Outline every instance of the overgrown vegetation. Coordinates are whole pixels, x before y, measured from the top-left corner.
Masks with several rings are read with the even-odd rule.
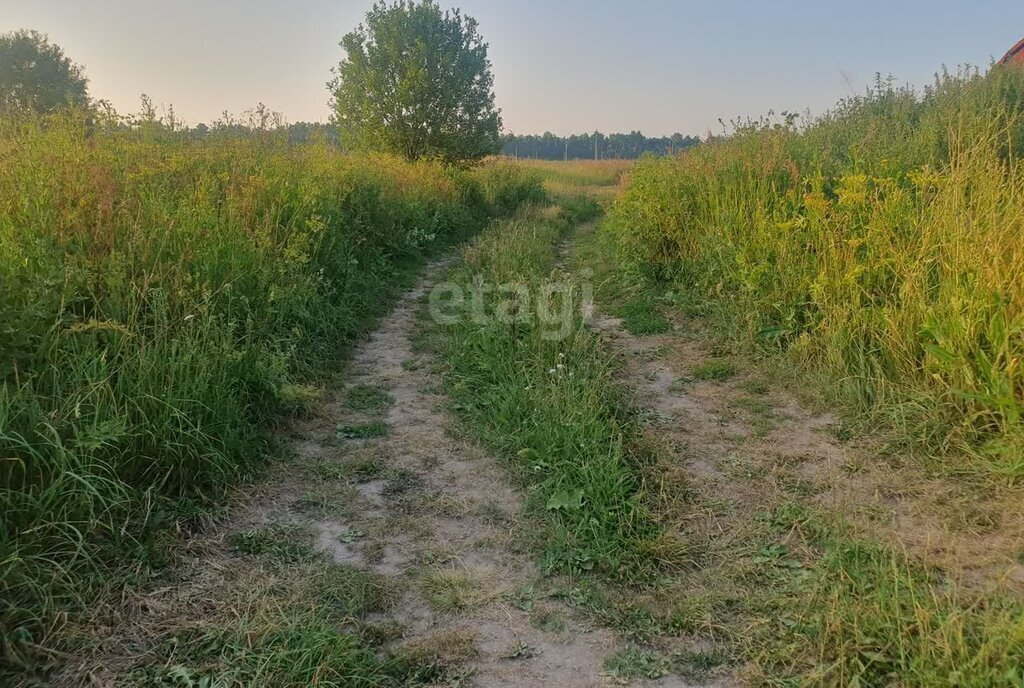
[[[300,410],[318,398],[314,383],[353,339],[368,328],[425,255],[472,235],[493,216],[541,193],[536,179],[513,167],[492,164],[471,172],[380,157],[344,157],[325,145],[290,147],[265,140],[186,141],[151,128],[88,127],[83,113],[72,111],[45,119],[5,118],[0,124],[0,458],[0,538],[0,618],[6,667],[39,669],[50,631],[87,599],[86,589],[120,561],[144,568],[157,562],[153,532],[218,500],[226,487],[253,473],[266,453],[266,428],[283,414]]]
[[[487,285],[521,284],[536,299],[547,283],[564,285],[557,310],[562,316],[546,322],[525,302],[513,303],[499,290],[481,290],[487,322],[475,322],[467,310],[441,330],[440,345],[449,367],[450,391],[459,413],[470,420],[473,431],[511,460],[528,488],[528,508],[546,528],[537,541],[543,543],[545,568],[550,571],[575,572],[600,571],[607,575],[645,577],[664,559],[672,559],[674,543],[663,540],[645,513],[642,471],[647,458],[636,427],[619,398],[619,391],[612,379],[613,363],[595,334],[586,327],[580,309],[581,290],[568,275],[556,269],[556,246],[579,218],[593,216],[593,201],[495,224],[463,251],[463,262],[450,277],[470,291],[475,279]],[[511,322],[497,315],[516,311]]]
[[[639,163],[613,213],[613,224],[630,264],[647,276],[677,281],[687,309],[714,313],[735,335],[768,350],[785,350],[798,361],[829,373],[840,396],[851,408],[887,417],[910,444],[952,457],[945,465],[952,470],[1009,482],[1024,478],[1024,307],[1024,194],[1021,154],[1024,147],[1024,73],[997,68],[986,74],[944,74],[921,95],[881,80],[866,96],[847,99],[831,112],[801,128],[792,116],[777,124],[765,121],[742,124],[734,134],[674,158],[648,159]]]
[[[733,664],[752,685],[789,686],[1015,686],[1023,679],[1018,670],[1024,660],[1024,608],[1010,589],[963,586],[955,570],[923,562],[895,542],[866,535],[849,516],[818,502],[819,490],[830,491],[786,470],[786,462],[802,459],[774,454],[771,446],[756,444],[746,450],[734,443],[725,448],[726,487],[708,479],[667,492],[650,515],[694,550],[693,565],[636,593],[605,586],[582,586],[567,595],[604,624],[644,641],[656,635],[697,635],[721,644],[695,664]],[[623,258],[622,247],[609,231],[583,232],[576,238],[574,265],[593,268],[599,308],[615,308],[623,302],[663,302],[664,287],[643,279]],[[744,368],[756,363],[746,358],[744,367],[730,359],[706,358],[665,391],[683,394],[696,382],[713,385],[749,411],[771,415],[771,405],[759,398],[768,391],[759,378],[742,382]],[[659,657],[644,649],[614,656],[608,661],[616,672],[667,667],[685,677],[695,668],[692,662]],[[717,331],[704,320],[687,319],[681,327],[691,337],[702,333],[721,346]],[[714,513],[712,533],[693,513]],[[680,465],[663,462],[665,485]],[[687,446],[676,458],[682,464],[695,450]],[[756,442],[758,428],[755,422],[745,442]],[[684,424],[677,433],[684,438],[689,430]]]

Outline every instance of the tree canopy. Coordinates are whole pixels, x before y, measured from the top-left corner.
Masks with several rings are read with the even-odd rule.
[[[494,103],[493,82],[487,44],[482,41],[476,21],[457,10],[444,11],[431,0],[400,0],[394,4],[375,3],[363,24],[343,38],[341,45],[346,54],[329,85],[333,94],[334,118],[343,145],[355,149],[385,150],[413,159],[428,157],[453,162],[473,161],[500,150],[501,117]]]
[[[0,35],[0,110],[27,110],[46,114],[68,105],[84,105],[88,103],[87,82],[81,67],[68,58],[60,47],[50,43],[46,35],[33,31],[22,30]]]

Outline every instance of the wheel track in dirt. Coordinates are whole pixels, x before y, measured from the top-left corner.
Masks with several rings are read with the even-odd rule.
[[[238,553],[232,544],[235,536],[281,525],[309,535],[319,554],[335,563],[379,574],[398,592],[392,608],[357,621],[361,625],[388,629],[386,648],[416,651],[454,667],[453,684],[488,688],[536,686],[583,688],[625,683],[604,674],[604,659],[631,644],[553,594],[562,582],[544,577],[538,568],[527,535],[528,522],[520,513],[524,497],[510,479],[511,470],[462,434],[448,407],[436,359],[413,344],[424,328],[423,300],[451,262],[447,259],[426,267],[417,285],[405,293],[372,334],[358,345],[337,386],[331,389],[313,414],[290,424],[282,431],[295,457],[273,467],[270,480],[238,490],[226,519],[189,540],[180,561],[158,586],[129,592],[97,617],[92,648],[70,664],[55,684],[112,686],[137,667],[161,640],[214,618],[242,619],[266,603],[265,597],[308,569],[266,564]],[[354,411],[347,394],[361,385],[385,389],[394,402],[384,410]],[[388,430],[380,437],[348,438],[338,428],[382,421]],[[684,688],[689,685],[673,675],[657,680],[631,680],[628,685]],[[323,467],[372,466],[371,474],[355,477]],[[298,600],[315,607],[319,600]]]

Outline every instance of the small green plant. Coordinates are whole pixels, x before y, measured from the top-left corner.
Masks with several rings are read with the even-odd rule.
[[[634,647],[618,651],[605,659],[604,666],[605,671],[609,676],[626,679],[639,678],[657,679],[670,674],[669,661],[664,657],[656,653]]]
[[[359,384],[350,388],[347,394],[346,401],[346,405],[353,410],[363,411],[384,409],[392,405],[394,401],[391,395],[383,389],[375,385]]]
[[[541,608],[534,611],[531,615],[530,621],[533,626],[548,633],[557,634],[562,633],[566,630],[567,624],[565,617],[563,614],[555,610],[547,608]]]
[[[289,564],[310,560],[315,557],[316,553],[312,546],[310,533],[303,528],[282,524],[272,524],[262,528],[233,533],[228,539],[229,543],[234,551],[248,556],[265,556],[278,563]]]
[[[684,394],[689,386],[693,383],[694,379],[687,376],[680,376],[673,380],[668,387],[668,392],[671,394],[680,395]]]
[[[745,382],[741,385],[741,389],[753,396],[761,396],[766,394],[771,390],[768,384],[762,380],[754,379]]]
[[[734,403],[736,407],[741,408],[756,416],[765,417],[771,417],[774,413],[774,407],[769,403],[760,398],[750,397],[737,399]]]
[[[663,315],[660,309],[651,299],[643,298],[629,301],[617,309],[617,315],[623,319],[623,326],[632,334],[639,336],[668,333],[672,330],[672,326],[668,319]]]
[[[368,439],[385,436],[388,432],[388,426],[382,421],[376,420],[363,423],[347,424],[339,425],[337,429],[337,436],[341,439]]]
[[[514,606],[524,612],[532,612],[535,605],[535,597],[536,593],[533,585],[521,586],[515,590],[508,593],[504,596],[507,601]]]
[[[519,643],[511,648],[504,654],[504,658],[512,660],[533,658],[539,655],[540,651],[534,646],[524,643]]]
[[[413,471],[406,469],[395,469],[388,476],[382,492],[386,496],[391,496],[400,495],[412,490],[422,487],[424,483],[423,477]]]
[[[452,569],[441,569],[429,573],[423,580],[421,584],[421,591],[426,601],[436,610],[442,612],[454,612],[463,611],[477,605],[489,596],[480,579],[467,571]]]
[[[735,366],[729,361],[722,359],[713,359],[706,362],[695,367],[690,371],[690,375],[695,379],[707,381],[723,381],[732,377],[736,371]]]
[[[366,458],[346,457],[348,458],[322,460],[313,466],[312,470],[315,475],[323,480],[347,480],[364,481],[380,476],[384,471],[384,467],[377,458]]]
[[[359,540],[365,537],[366,533],[360,529],[352,528],[348,528],[337,537],[338,541],[345,544],[350,544]]]
[[[316,602],[324,605],[336,618],[357,620],[367,614],[384,612],[390,609],[398,598],[398,592],[392,583],[386,577],[368,572],[350,565],[330,564],[325,568],[322,576],[318,583],[319,592]]]

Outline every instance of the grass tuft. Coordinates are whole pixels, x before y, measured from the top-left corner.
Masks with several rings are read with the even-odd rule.
[[[658,306],[650,299],[634,299],[625,303],[616,310],[616,314],[623,319],[623,326],[632,334],[639,336],[668,333],[672,330],[672,325],[661,312]]]
[[[391,406],[395,401],[386,390],[374,385],[359,384],[350,388],[346,398],[346,405],[350,408],[357,411],[380,410]]]
[[[248,556],[265,556],[278,563],[289,564],[311,559],[317,556],[312,546],[311,535],[308,531],[300,527],[281,524],[273,524],[263,528],[233,533],[229,538],[229,543],[234,551]]]
[[[723,381],[732,377],[736,371],[734,364],[728,361],[717,359],[708,361],[695,367],[690,371],[690,375],[695,379],[707,381]]]
[[[369,439],[386,436],[388,433],[388,425],[382,421],[376,420],[363,423],[345,424],[337,426],[336,434],[339,439]]]
[[[665,657],[647,650],[631,647],[617,652],[605,659],[604,668],[607,675],[617,678],[630,679],[637,678],[658,679],[670,674],[669,663]]]

